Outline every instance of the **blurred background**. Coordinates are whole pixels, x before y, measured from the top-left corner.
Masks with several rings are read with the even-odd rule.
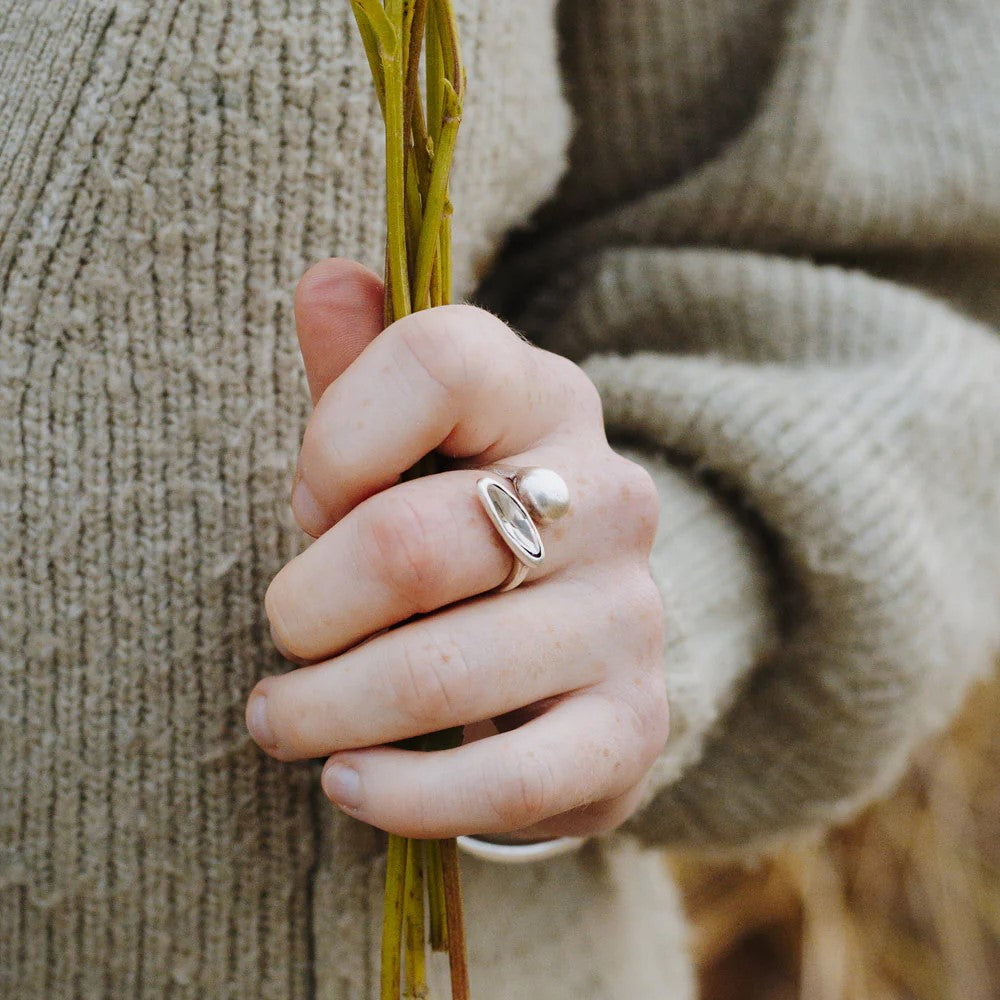
[[[693,856],[671,857],[670,862],[682,886],[693,927],[692,948],[701,971],[703,1000],[997,1000],[1000,996],[1000,726],[1000,674],[975,688],[951,730],[925,747],[893,796],[826,837],[790,846],[778,855],[751,865],[736,865]]]

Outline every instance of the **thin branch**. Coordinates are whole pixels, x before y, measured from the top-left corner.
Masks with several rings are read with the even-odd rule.
[[[387,229],[389,272],[387,278],[394,319],[399,320],[412,312],[410,292],[407,242],[405,178],[405,141],[403,55],[397,43],[391,55],[383,48],[382,54],[386,88],[385,117],[386,149]],[[404,12],[402,0],[388,0],[385,12],[397,39],[402,38]]]
[[[417,309],[428,308],[433,264],[439,250],[441,229],[448,199],[447,193],[462,111],[458,96],[447,79],[444,83],[444,94],[443,123],[440,140],[433,159],[432,171],[417,250],[415,277],[413,283],[413,301]]]
[[[407,851],[405,880],[406,884],[404,909],[405,927],[405,948],[406,989],[403,995],[406,1000],[428,1000],[428,988],[426,974],[424,843],[418,840],[409,839],[406,843]]]
[[[390,834],[388,847],[385,891],[381,956],[381,1000],[399,1000],[401,983],[401,954],[405,883],[406,839]]]
[[[449,944],[449,957],[453,1000],[469,1000],[469,990],[460,875],[456,840],[441,840],[443,879],[446,897]]]

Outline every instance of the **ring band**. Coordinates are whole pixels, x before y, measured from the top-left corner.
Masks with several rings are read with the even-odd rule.
[[[500,843],[473,836],[462,836],[457,838],[458,847],[470,855],[486,861],[504,864],[518,864],[546,860],[573,852],[586,844],[586,838],[578,837],[561,837],[550,840],[524,843]]]
[[[527,577],[529,570],[528,566],[517,558],[515,558],[510,572],[503,582],[495,589],[494,593],[505,593],[513,590],[522,584]]]
[[[568,489],[562,477],[551,470],[539,468],[510,468],[494,465],[477,482],[477,493],[484,509],[501,538],[514,556],[514,564],[506,579],[495,590],[499,593],[511,591],[524,582],[530,569],[543,563],[545,558],[544,546],[536,519],[543,524],[553,523],[569,511]]]

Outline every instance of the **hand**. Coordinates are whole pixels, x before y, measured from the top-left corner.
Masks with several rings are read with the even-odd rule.
[[[578,365],[528,344],[490,314],[467,306],[449,306],[402,319],[380,335],[382,283],[359,265],[330,259],[306,273],[296,293],[296,319],[315,409],[305,432],[293,495],[295,517],[316,542],[281,570],[267,591],[266,608],[275,642],[301,669],[260,681],[247,703],[247,726],[264,751],[284,761],[329,756],[322,780],[327,796],[349,814],[392,833],[426,839],[473,833],[504,833],[526,838],[605,833],[629,818],[641,797],[644,777],[666,740],[668,712],[662,671],[663,610],[647,566],[658,517],[657,494],[648,473],[608,447],[598,393]],[[476,495],[477,469],[497,463],[555,469],[569,484],[573,508],[565,518],[542,530],[548,557],[519,589],[490,594],[510,572],[513,558],[482,510]],[[498,732],[455,749],[424,754],[386,746],[400,739],[490,719]],[[448,471],[400,484],[399,475],[434,449],[451,461]]]

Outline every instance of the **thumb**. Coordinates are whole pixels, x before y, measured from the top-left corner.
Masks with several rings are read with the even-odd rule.
[[[296,289],[294,307],[297,332],[313,404],[317,403],[328,386],[346,370],[383,328],[383,283],[375,274],[355,261],[331,257],[312,266],[301,279]]]

